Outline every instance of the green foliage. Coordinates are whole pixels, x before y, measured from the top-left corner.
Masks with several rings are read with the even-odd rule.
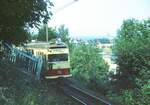
[[[37,100],[38,96],[37,98],[38,94],[37,96],[36,92],[31,92],[31,91],[27,94],[26,95],[23,100],[22,105],[37,105],[38,100],[37,102]]]
[[[3,60],[1,63],[0,61],[0,105],[79,105],[73,100],[72,100],[58,90],[57,86],[53,85],[57,82],[53,81],[49,81],[48,83],[43,81],[42,83],[35,80],[35,77],[30,75],[30,76],[20,71],[23,71],[22,68],[19,68],[15,66],[17,65],[13,65],[5,61],[5,64]]]
[[[104,62],[101,55],[100,54],[101,51],[93,45],[91,44],[80,43],[79,45],[74,45],[72,50],[71,51],[71,62],[72,72],[74,76],[82,81],[83,81],[87,84],[90,84],[92,86],[97,86],[97,84],[101,82],[105,82],[107,79],[108,67]]]
[[[114,45],[114,51],[117,57],[116,61],[119,66],[118,75],[119,86],[121,84],[122,87],[120,88],[132,88],[137,86],[141,86],[140,87],[144,84],[148,82],[147,81],[150,77],[150,71],[149,73],[150,63],[150,41],[150,20],[146,20],[141,22],[137,20],[133,19],[125,20],[121,28],[118,32],[118,35]]]
[[[44,26],[42,26],[39,30],[37,37],[37,40],[42,41],[46,41],[46,27]],[[49,40],[53,39],[57,37],[57,33],[56,29],[54,29],[50,27],[48,27],[48,38]]]
[[[48,27],[48,34],[49,40],[57,38],[59,38],[64,42],[69,45],[70,44],[72,44],[68,41],[70,41],[68,28],[65,28],[65,25],[61,25],[56,29],[57,28]],[[46,41],[46,28],[47,27],[43,26],[39,29],[39,31],[37,35],[37,40],[42,41]]]
[[[58,27],[58,31],[57,34],[58,32],[58,37],[61,38],[62,41],[68,44],[69,44],[69,39],[70,41],[68,28],[65,28],[65,25],[60,25],[59,29]]]
[[[145,94],[150,96],[150,80],[149,78],[147,85],[146,83],[143,87],[142,85],[142,90],[144,93]]]
[[[0,40],[1,39],[10,43],[13,43],[17,45],[22,43],[26,42],[27,38],[28,40],[30,36],[30,34],[27,29],[25,29],[21,27],[14,27],[14,30],[11,30],[11,34],[10,32],[4,32],[3,35],[0,36]]]
[[[26,28],[27,29],[30,27],[38,27],[38,25],[42,22],[46,23],[52,13],[47,10],[48,6],[50,9],[53,5],[50,1],[46,0],[16,0],[18,1],[12,0],[1,0],[0,3],[0,38],[1,40],[5,40],[15,44],[26,40]],[[25,33],[23,33],[24,31]]]
[[[140,21],[133,19],[129,19],[124,21],[122,26],[120,30],[118,31],[118,35],[115,41],[114,46],[114,51],[117,57],[116,61],[119,66],[116,77],[117,77],[117,83],[116,88],[118,88],[122,91],[117,93],[119,93],[120,94],[115,96],[119,99],[120,99],[123,104],[128,105],[148,105],[150,102],[150,96],[149,98],[150,92],[150,70],[149,72],[150,66],[150,19]]]
[[[150,102],[150,97],[144,93],[144,91],[137,89],[133,89],[135,90],[124,90],[121,95],[122,96],[120,96],[123,103],[127,105],[148,105]]]
[[[123,91],[122,95],[123,93],[122,98],[122,102],[123,102],[127,105],[135,105],[135,100],[133,98],[133,92],[129,91],[130,90],[127,90]]]
[[[110,100],[112,100],[112,102],[116,103],[118,105],[149,105],[150,101],[150,99],[149,95],[144,92],[143,90],[136,88],[135,89],[129,90],[130,89],[124,90],[123,90],[118,94],[115,93],[110,91],[108,92],[107,97],[109,97]]]

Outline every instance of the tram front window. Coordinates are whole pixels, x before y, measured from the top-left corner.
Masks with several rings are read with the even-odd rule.
[[[48,57],[48,61],[51,62],[65,61],[68,61],[68,54],[49,54]]]

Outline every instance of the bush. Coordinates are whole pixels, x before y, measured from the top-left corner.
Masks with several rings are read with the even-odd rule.
[[[97,87],[98,83],[102,82],[106,82],[107,81],[108,69],[108,65],[106,65],[100,54],[101,50],[95,47],[94,45],[90,44],[86,44],[82,42],[78,45],[74,46],[72,50],[71,51],[71,62],[72,72],[73,76],[80,80],[85,82],[87,86],[88,85],[89,85],[93,87]]]

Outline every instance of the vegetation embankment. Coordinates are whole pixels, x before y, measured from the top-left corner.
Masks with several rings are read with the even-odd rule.
[[[95,45],[91,43],[92,44],[86,44],[83,42],[79,43],[81,44],[76,45],[72,45],[71,56],[71,63],[73,78],[74,78],[80,81],[81,83],[90,88],[97,89],[101,89],[105,91],[107,87],[105,87],[106,83],[105,82],[109,80],[107,80],[108,72],[108,65],[106,64],[105,63],[101,55],[100,54],[101,50],[97,48],[96,47]]]
[[[70,98],[69,98],[59,91],[54,81],[52,81],[48,83],[40,83],[34,80],[34,78],[28,76],[21,72],[19,71],[22,69],[18,68],[17,68],[13,65],[9,64],[5,64],[1,62],[0,67],[0,105],[80,105]]]
[[[115,76],[116,81],[114,83],[115,89],[117,92],[117,97],[114,97],[112,94],[112,99],[116,99],[127,105],[148,105],[150,102],[150,96],[149,98],[150,92],[150,19],[140,21],[133,19],[127,19],[129,20],[125,20],[122,25],[120,31],[119,29],[118,34],[114,44],[114,52],[117,57],[116,62],[117,63],[119,67],[118,68],[117,74]]]

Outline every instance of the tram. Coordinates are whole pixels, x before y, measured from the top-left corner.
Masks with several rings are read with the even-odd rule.
[[[70,72],[70,64],[69,53],[69,49],[66,44],[65,44],[61,42],[50,43],[46,42],[34,42],[26,44],[26,48],[25,48],[28,54],[33,54],[35,56],[41,56],[43,60],[43,64],[42,69],[41,76],[45,78],[46,79],[52,79],[62,77],[68,77],[72,76]]]

